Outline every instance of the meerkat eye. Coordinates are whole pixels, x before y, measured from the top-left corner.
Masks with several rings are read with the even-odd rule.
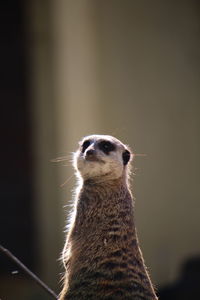
[[[127,164],[130,159],[131,154],[130,153],[128,150],[125,150],[122,155],[124,165],[128,165]]]
[[[82,149],[81,150],[83,154],[88,147],[89,147],[90,143],[90,142],[91,141],[87,140],[83,142],[85,143],[82,144]]]
[[[110,154],[108,153],[115,150],[115,145],[112,143],[108,141],[103,141],[99,143],[99,149],[101,150],[106,154]]]

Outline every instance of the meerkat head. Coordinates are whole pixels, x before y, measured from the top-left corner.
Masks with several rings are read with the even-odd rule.
[[[75,152],[74,159],[74,166],[77,171],[79,176],[84,180],[91,179],[100,179],[101,181],[109,179],[116,179],[127,175],[128,171],[128,165],[130,161],[132,156],[130,151],[127,146],[126,146],[117,139],[111,136],[105,135],[91,135],[83,138],[80,143],[79,149]]]

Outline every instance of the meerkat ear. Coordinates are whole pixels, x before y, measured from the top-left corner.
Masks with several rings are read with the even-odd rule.
[[[131,155],[129,151],[127,150],[125,150],[122,154],[123,164],[126,165],[127,165],[128,161],[129,162]]]

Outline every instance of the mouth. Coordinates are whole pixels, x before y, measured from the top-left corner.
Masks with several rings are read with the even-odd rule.
[[[102,164],[106,163],[104,161],[100,159],[95,156],[86,156],[85,159],[86,161],[93,162],[104,163]]]

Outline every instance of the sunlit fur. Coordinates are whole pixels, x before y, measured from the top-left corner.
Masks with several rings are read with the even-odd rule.
[[[134,219],[134,201],[128,184],[131,155],[129,160],[128,147],[115,138],[107,135],[92,135],[82,139],[80,143],[79,148],[74,155],[73,163],[78,179],[78,185],[75,194],[73,208],[69,222],[68,231],[62,257],[65,268],[65,272],[63,280],[63,288],[58,300],[83,300],[94,299],[104,300],[113,299],[117,300],[126,299],[134,299],[157,300],[153,287],[144,263],[137,236]],[[100,147],[102,141],[108,141],[114,144],[114,149],[106,152],[104,148]],[[83,150],[83,142],[89,140],[90,144]],[[91,149],[96,150],[90,155],[85,153]],[[123,153],[127,154],[123,161]]]

